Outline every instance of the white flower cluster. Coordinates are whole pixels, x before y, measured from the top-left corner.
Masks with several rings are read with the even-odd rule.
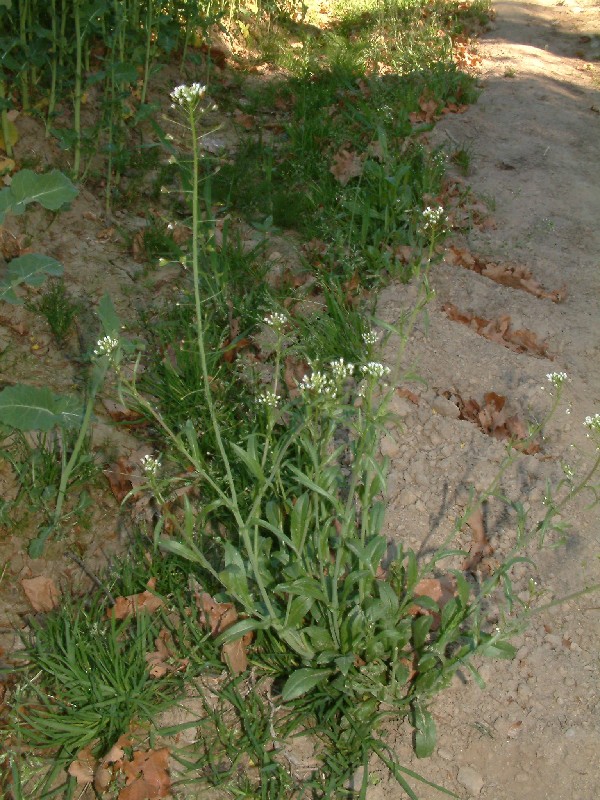
[[[556,388],[561,387],[568,379],[567,373],[563,372],[553,372],[546,375],[548,381]]]
[[[161,462],[159,457],[155,457],[151,455],[146,455],[141,458],[140,462],[143,472],[149,477],[156,477],[161,466]]]
[[[280,398],[281,397],[271,390],[266,390],[257,396],[256,400],[260,404],[267,407],[272,408],[277,408]]]
[[[378,335],[374,330],[370,330],[362,333],[362,338],[365,344],[369,345],[373,345],[377,343],[378,339]]]
[[[278,312],[274,312],[266,316],[265,316],[263,321],[270,327],[276,331],[281,333],[288,321],[286,316],[283,314]]]
[[[298,387],[302,394],[311,393],[330,399],[334,399],[337,394],[337,388],[336,384],[330,377],[320,370],[315,370],[310,376],[305,375],[300,383]]]
[[[444,210],[442,206],[438,206],[437,208],[432,208],[428,206],[423,210],[422,214],[425,221],[425,225],[430,226],[434,226],[438,224],[443,220],[444,214]]]
[[[590,430],[597,433],[600,433],[600,414],[598,412],[592,416],[587,416],[584,421],[584,425]]]
[[[106,335],[98,341],[93,352],[94,356],[98,357],[109,356],[113,354],[117,349],[119,345],[119,340],[113,336]]]
[[[361,367],[361,370],[365,376],[377,378],[381,378],[390,374],[390,368],[384,365],[379,362],[371,361]]]
[[[189,85],[182,85],[178,86],[171,92],[170,96],[174,103],[182,107],[188,105],[195,105],[203,98],[206,92],[206,86],[196,83]]]
[[[345,362],[343,358],[340,358],[329,363],[335,380],[341,382],[347,378],[352,376],[355,368],[353,364]]]

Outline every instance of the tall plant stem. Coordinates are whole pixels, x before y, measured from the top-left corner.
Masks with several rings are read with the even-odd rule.
[[[29,0],[20,0],[19,7],[19,29],[21,45],[23,49],[25,63],[22,68],[20,78],[22,107],[24,111],[28,110],[30,105],[29,92],[29,76],[26,64],[27,64],[27,22],[29,14]]]
[[[9,158],[12,158],[13,152],[12,144],[10,138],[10,130],[7,109],[3,108],[1,112],[1,121],[2,133],[4,141],[4,148],[6,153]],[[6,89],[4,80],[0,80],[0,100],[6,100]]]
[[[75,88],[74,95],[74,118],[75,146],[73,170],[74,177],[78,176],[80,170],[81,160],[81,112],[82,90],[82,36],[81,31],[80,8],[81,0],[73,0],[73,5],[75,32],[76,56]]]

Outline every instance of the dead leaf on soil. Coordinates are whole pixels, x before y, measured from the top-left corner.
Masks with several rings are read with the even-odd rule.
[[[67,771],[69,775],[75,778],[78,785],[84,785],[91,784],[94,780],[97,764],[97,760],[91,751],[91,745],[89,745],[77,753],[75,760],[71,763]]]
[[[406,388],[396,388],[396,394],[400,397],[407,399],[415,405],[420,405],[420,397],[416,394],[410,390]]]
[[[164,605],[164,601],[152,591],[155,587],[156,583],[156,578],[151,578],[147,584],[147,589],[143,592],[128,596],[120,596],[116,598],[114,606],[106,611],[107,617],[122,620],[129,616],[134,616],[142,610],[152,614]]]
[[[189,659],[178,659],[176,653],[169,648],[169,644],[172,644],[172,638],[171,634],[167,629],[163,628],[155,640],[156,651],[146,654],[145,658],[149,668],[149,673],[152,678],[160,678],[169,673],[173,673],[181,670],[185,668],[189,662]]]
[[[310,367],[307,361],[302,359],[298,360],[291,356],[287,356],[285,360],[284,375],[284,379],[290,398],[298,397],[300,393],[298,386],[302,380],[310,371]]]
[[[196,591],[195,596],[197,605],[200,610],[200,622],[210,629],[211,634],[214,638],[218,636],[238,621],[238,613],[232,603],[218,603],[209,593]],[[222,646],[221,659],[229,668],[232,674],[236,675],[245,671],[247,667],[247,649],[254,635],[250,632],[243,636]]]
[[[165,797],[170,793],[171,783],[168,768],[169,751],[166,747],[158,750],[138,751],[134,753],[133,760],[123,762],[122,770],[126,777],[126,787],[122,789],[118,796],[118,800],[152,800]]]
[[[0,253],[5,260],[9,261],[23,254],[24,250],[21,239],[10,232],[3,227],[0,226]]]
[[[437,604],[439,611],[433,612],[416,604],[409,607],[408,612],[412,616],[430,614],[433,618],[432,629],[434,630],[439,626],[441,617],[440,613],[446,603],[447,603],[456,596],[456,582],[453,576],[443,576],[440,578],[424,578],[416,585],[413,591],[415,599],[421,597],[426,597],[432,600]]]
[[[414,111],[409,114],[409,119],[412,124],[423,123],[431,123],[440,117],[437,112],[439,103],[436,99],[426,94],[422,94],[418,102],[420,111]]]
[[[111,419],[117,422],[124,422],[139,421],[140,417],[139,413],[130,409],[118,402],[107,398],[102,398],[101,402]]]
[[[466,325],[488,340],[493,341],[519,353],[525,353],[552,360],[553,356],[548,352],[548,344],[544,341],[540,342],[534,332],[528,329],[513,330],[511,326],[511,319],[509,315],[503,315],[495,319],[487,319],[468,312],[463,312],[451,303],[446,303],[441,307],[450,320]]]
[[[50,578],[42,576],[21,580],[21,585],[26,596],[35,611],[42,613],[48,613],[58,606],[60,601],[60,592],[53,580]]]
[[[233,118],[235,122],[246,130],[253,130],[256,126],[256,118],[252,115],[248,114],[244,112],[237,108],[233,113]]]
[[[361,176],[363,171],[363,157],[356,153],[342,148],[333,156],[333,164],[330,168],[330,172],[343,187],[353,178]]]
[[[481,563],[484,557],[490,555],[494,552],[485,532],[485,528],[482,510],[481,508],[476,508],[466,521],[471,530],[473,539],[469,552],[469,556],[463,563],[463,570],[467,572],[474,572]]]
[[[527,292],[539,298],[548,299],[556,303],[563,302],[567,296],[567,289],[566,285],[557,290],[545,290],[533,276],[530,270],[525,267],[516,265],[501,264],[494,262],[488,262],[472,253],[467,249],[452,245],[447,249],[445,258],[448,264],[461,266],[490,279],[499,284]]]
[[[472,398],[465,401],[461,396],[450,392],[442,392],[443,396],[453,401],[459,408],[459,419],[467,420],[477,425],[484,433],[500,440],[513,440],[518,448],[525,454],[533,454],[540,451],[540,443],[530,439],[527,425],[515,414],[509,414],[505,397],[492,392],[486,393],[481,404]]]

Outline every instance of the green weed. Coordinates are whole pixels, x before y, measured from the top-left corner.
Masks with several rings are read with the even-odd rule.
[[[39,299],[27,304],[28,308],[42,315],[46,320],[55,339],[59,345],[63,344],[69,335],[80,311],[80,304],[74,301],[66,288],[64,280],[50,281],[48,286]]]

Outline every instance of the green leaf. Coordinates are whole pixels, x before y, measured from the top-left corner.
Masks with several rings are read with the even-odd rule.
[[[335,497],[309,478],[296,467],[292,463],[287,466],[294,474],[300,483],[309,489],[319,494],[327,499],[335,506],[337,502]]]
[[[106,335],[118,337],[122,327],[121,321],[117,313],[111,298],[106,292],[98,303],[97,314],[100,320],[103,330]]]
[[[515,657],[517,650],[513,645],[505,641],[496,641],[483,644],[479,649],[479,653],[484,656],[488,657],[506,659],[512,659]]]
[[[242,619],[235,623],[229,627],[215,639],[215,645],[220,646],[229,642],[237,640],[241,638],[250,632],[263,629],[268,626],[268,622],[261,621],[253,619]]]
[[[244,464],[250,473],[258,480],[260,484],[264,483],[266,479],[263,471],[258,459],[254,458],[251,454],[235,443],[230,443],[230,445],[236,454]]]
[[[290,604],[286,619],[286,625],[292,628],[296,628],[300,626],[306,616],[309,612],[314,603],[314,599],[306,596],[295,596]]]
[[[292,509],[290,521],[290,532],[292,542],[297,552],[301,551],[307,533],[310,517],[310,496],[306,493],[302,493],[297,499]]]
[[[79,403],[76,399],[66,396],[53,394],[49,389],[18,384],[14,386],[6,388],[0,392],[0,423],[23,432],[35,430],[45,432],[50,431],[53,427],[58,426],[65,428],[77,426],[81,420],[81,408]]]
[[[23,169],[14,175],[10,188],[14,199],[13,212],[20,215],[29,203],[38,202],[46,209],[54,211],[58,210],[64,205],[71,202],[78,195],[78,190],[68,178],[58,170],[53,170],[45,174],[40,175],[28,169]]]
[[[414,751],[418,758],[423,758],[431,755],[435,747],[437,736],[435,722],[429,711],[418,703],[414,703],[412,707],[411,722],[415,730],[414,743]]]
[[[14,202],[14,198],[10,189],[11,188],[5,188],[0,191],[0,225],[3,222],[7,211],[11,210]]]
[[[48,276],[57,277],[62,275],[63,267],[58,261],[48,256],[40,254],[27,254],[13,259],[8,266],[5,279],[0,282],[0,300],[14,304],[22,304],[21,300],[14,295],[14,288],[23,282],[31,286],[41,286]]]
[[[292,673],[284,685],[282,692],[282,697],[285,702],[295,699],[304,695],[319,684],[326,680],[331,673],[331,669],[300,668]]]
[[[276,586],[274,591],[278,593],[287,593],[302,596],[306,596],[311,597],[322,602],[329,602],[325,594],[322,587],[318,581],[309,577],[303,577],[292,582],[280,584]]]
[[[314,658],[315,652],[306,640],[306,636],[302,633],[288,628],[278,629],[278,636],[295,651],[298,655],[307,660]]]

